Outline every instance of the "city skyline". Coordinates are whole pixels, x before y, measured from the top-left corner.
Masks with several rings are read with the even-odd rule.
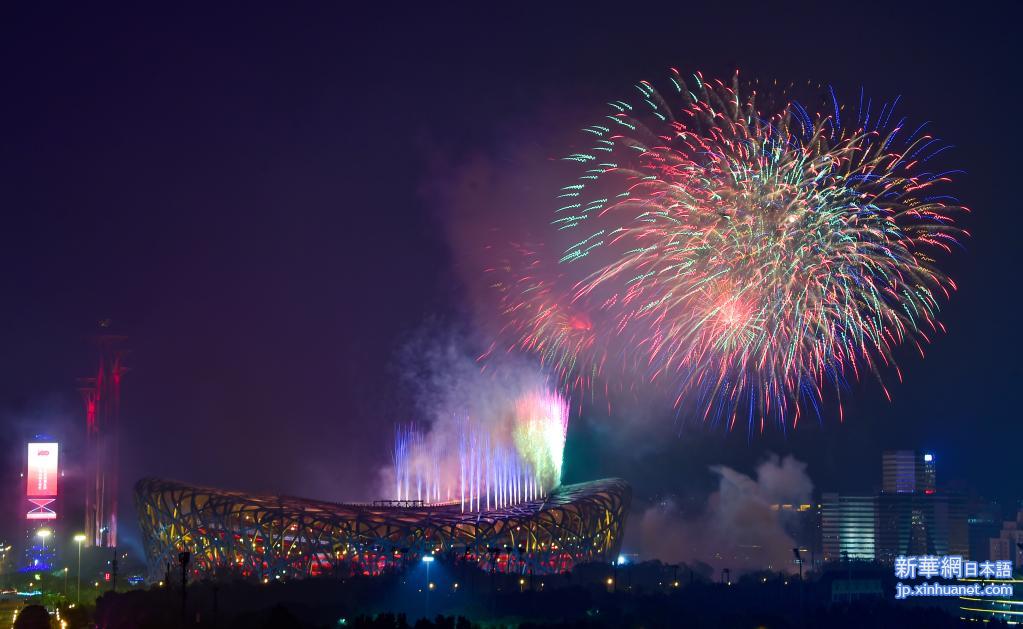
[[[946,163],[963,170],[954,193],[976,211],[961,220],[972,234],[946,266],[960,288],[941,311],[947,332],[934,335],[922,359],[913,347],[896,350],[902,372],[881,368],[891,401],[869,374],[850,384],[841,420],[832,406],[788,434],[677,427],[671,396],[628,395],[612,404],[576,402],[565,448],[566,482],[621,476],[633,484],[638,505],[670,496],[698,505],[716,489],[715,465],[750,474],[772,454],[804,461],[816,494],[872,492],[883,449],[927,449],[940,462],[939,483],[958,483],[1008,507],[1019,500],[1013,455],[1023,435],[1008,395],[1018,375],[1013,254],[1019,216],[1011,211],[1015,126],[992,133],[993,105],[984,95],[996,87],[1016,96],[1007,27],[977,17],[891,8],[897,18],[929,33],[956,33],[961,47],[888,36],[886,22],[825,6],[822,16],[793,16],[798,33],[837,21],[855,56],[812,54],[799,38],[767,38],[755,19],[677,36],[681,19],[718,20],[709,9],[691,9],[655,23],[642,41],[622,36],[593,49],[595,34],[615,32],[610,18],[556,7],[543,19],[515,13],[497,17],[451,9],[428,34],[413,19],[381,20],[369,10],[360,29],[337,7],[292,23],[271,9],[254,9],[241,24],[227,8],[210,8],[207,31],[185,10],[153,14],[125,9],[104,17],[80,7],[58,15],[41,8],[13,15],[5,41],[13,94],[1,105],[11,125],[4,151],[4,206],[13,208],[1,279],[10,305],[0,319],[9,334],[0,387],[1,449],[18,453],[32,434],[48,432],[65,445],[66,461],[84,465],[84,422],[76,379],[95,370],[96,354],[89,340],[108,319],[113,333],[129,336],[131,379],[123,399],[121,504],[129,505],[131,483],[149,475],[243,491],[284,493],[335,501],[379,498],[376,472],[389,461],[394,424],[422,419],[409,354],[428,336],[476,350],[477,258],[467,251],[493,221],[534,200],[546,218],[557,180],[536,175],[562,150],[565,134],[586,124],[598,106],[673,65],[729,77],[737,68],[761,79],[826,83],[849,99],[865,91],[933,124],[936,133],[955,145]],[[926,45],[928,61],[911,67],[890,63]],[[535,220],[531,207],[505,225],[509,230]],[[20,497],[11,484],[0,500],[7,510]],[[129,519],[126,544],[139,544],[138,527]],[[481,187],[498,200],[478,208]],[[83,478],[84,469],[69,465],[70,483]],[[278,465],[253,464],[271,450]],[[18,474],[20,463],[9,458],[4,475]],[[524,32],[533,45],[519,49]]]
[[[356,627],[601,626],[943,626],[1023,619],[1023,492],[1017,462],[1023,427],[1013,396],[1020,374],[1017,177],[1023,128],[1012,117],[1021,93],[1018,32],[1023,5],[687,3],[625,4],[586,3],[305,4],[19,4],[0,8],[0,208],[0,523],[0,617],[20,629],[150,626],[351,626]]]

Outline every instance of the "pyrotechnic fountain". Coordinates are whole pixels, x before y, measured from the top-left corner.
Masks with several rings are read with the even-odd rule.
[[[500,409],[494,414],[464,414],[458,423],[459,433],[426,433],[416,424],[399,426],[396,432],[393,459],[396,499],[415,500],[428,504],[457,502],[463,510],[488,510],[543,497],[560,484],[563,454],[568,418],[568,403],[556,393],[536,390],[521,394],[509,408]]]

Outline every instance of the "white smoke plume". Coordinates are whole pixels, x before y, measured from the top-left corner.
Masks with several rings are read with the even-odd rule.
[[[456,501],[475,509],[502,505],[539,497],[559,483],[568,413],[568,404],[548,387],[546,380],[533,363],[502,356],[479,362],[464,338],[440,334],[409,344],[403,357],[406,381],[415,389],[416,415],[396,427],[396,446],[392,462],[381,471],[382,495],[433,502]]]
[[[782,459],[773,456],[756,467],[755,479],[725,466],[712,466],[710,470],[718,476],[718,488],[708,498],[703,512],[694,517],[688,517],[670,500],[645,510],[633,525],[642,556],[667,562],[705,563],[713,567],[717,573],[726,568],[734,575],[764,569],[789,572],[795,570],[792,551],[797,544],[786,530],[785,512],[777,509],[773,505],[809,503],[813,486],[805,471],[806,465],[789,456]]]

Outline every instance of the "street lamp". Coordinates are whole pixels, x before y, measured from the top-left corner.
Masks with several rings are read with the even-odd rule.
[[[52,531],[50,529],[42,528],[37,530],[35,535],[40,539],[41,548],[40,557],[44,563],[45,561],[46,555],[46,540],[52,535]],[[47,566],[45,562],[44,567],[48,568],[51,566]],[[35,561],[37,566],[39,560]]]
[[[52,534],[51,530],[44,528],[37,530],[36,535],[40,540],[42,547],[44,553],[45,553],[46,541]]]
[[[433,585],[430,581],[429,572],[430,574],[430,566],[435,560],[433,555],[428,554],[422,557],[422,561],[426,566],[426,574],[427,586],[425,589],[425,617],[429,619],[429,609],[430,591]]]
[[[800,591],[800,615],[802,615],[803,609],[803,595],[804,591],[803,576],[803,560],[801,554],[801,550],[798,546],[792,549],[796,561],[799,567]]]
[[[77,591],[76,602],[80,605],[81,577],[81,552],[82,544],[86,539],[86,535],[80,533],[73,536],[73,540],[78,544],[78,559],[77,582]]]

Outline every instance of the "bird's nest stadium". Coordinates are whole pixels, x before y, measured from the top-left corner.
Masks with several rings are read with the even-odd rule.
[[[428,555],[476,564],[489,571],[541,574],[561,573],[580,563],[612,560],[617,556],[632,492],[627,483],[616,478],[558,487],[545,497],[499,509],[463,511],[459,504],[424,505],[415,501],[383,501],[370,504],[341,504],[281,496],[263,496],[191,486],[158,479],[143,479],[136,484],[135,493],[142,532],[152,576],[160,577],[168,565],[177,566],[179,551],[192,552],[192,570],[198,576],[214,578],[237,577],[260,579],[323,576],[375,575],[400,570]]]

